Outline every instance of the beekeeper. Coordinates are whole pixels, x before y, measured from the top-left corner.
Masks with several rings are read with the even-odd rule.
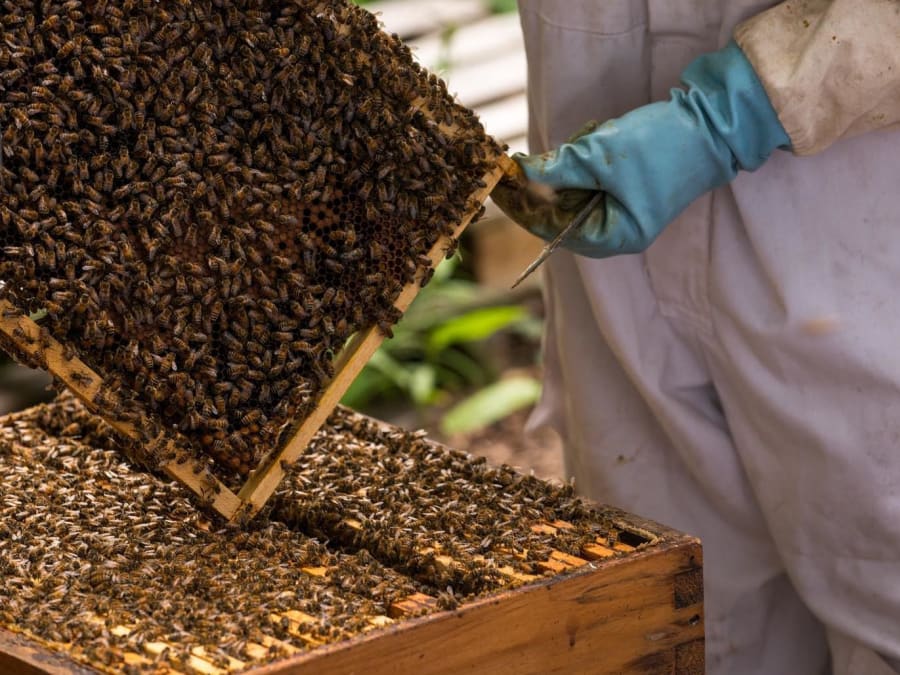
[[[701,536],[704,546],[707,657],[709,673],[803,675],[830,672],[872,675],[900,672],[900,75],[900,0],[801,0],[777,4],[763,0],[519,0],[528,53],[531,151],[549,153],[518,158],[528,177],[556,188],[560,199],[550,208],[505,187],[494,198],[534,234],[550,239],[596,189],[606,193],[602,205],[546,266],[545,394],[533,422],[550,424],[563,436],[567,471],[581,492]],[[606,121],[563,143],[589,119]]]

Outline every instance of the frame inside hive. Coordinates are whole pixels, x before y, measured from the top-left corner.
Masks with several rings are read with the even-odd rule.
[[[263,565],[271,573],[247,600],[266,597],[266,586],[284,591],[284,604],[261,602],[243,642],[223,652],[216,646],[229,643],[236,629],[220,621],[212,634],[201,627],[166,633],[171,608],[150,620],[137,599],[123,607],[117,603],[137,577],[149,581],[155,577],[119,558],[125,576],[110,584],[70,581],[56,572],[38,594],[29,593],[43,578],[15,580],[28,570],[13,565],[3,579],[12,605],[0,609],[0,661],[19,673],[23,663],[41,667],[53,663],[74,674],[83,663],[103,672],[121,672],[120,662],[149,669],[169,666],[172,672],[220,674],[226,671],[340,673],[366,669],[375,674],[417,669],[426,673],[578,671],[703,673],[702,556],[698,540],[609,507],[568,508],[564,490],[545,501],[547,483],[519,475],[517,492],[510,469],[487,469],[482,481],[472,480],[484,465],[412,434],[341,410],[308,451],[321,458],[293,475],[270,521],[256,524],[275,547],[265,552],[258,538],[249,550],[222,537],[195,513],[199,528],[190,523],[191,511],[174,486],[152,477],[147,502],[131,511],[119,510],[115,495],[133,490],[140,481],[111,453],[107,434],[65,398],[3,419],[4,463],[16,465],[18,456],[55,457],[62,473],[37,461],[16,471],[0,502],[7,511],[21,512],[20,520],[4,520],[12,531],[23,529],[18,549],[28,548],[29,537],[47,541],[75,504],[85,530],[96,521],[98,538],[76,553],[80,536],[43,550],[31,567],[45,570],[56,557],[73,567],[92,559],[92,548],[127,540],[134,524],[142,525],[144,548],[129,548],[124,558],[146,562],[150,571],[163,559],[198,560],[191,573],[199,581],[222,572],[215,562],[223,551],[244,551],[209,597],[195,585],[183,602],[213,608],[218,595],[248,595],[228,582]],[[475,503],[501,516],[428,541],[415,536],[409,548],[380,550],[370,544],[378,531],[363,508],[360,522],[345,516],[407,484],[422,488],[406,497],[411,508],[400,517],[416,533],[424,522],[438,523],[433,498],[445,495],[447,481],[457,487],[460,513]],[[359,591],[344,585],[348,562],[368,590],[386,581],[394,591],[382,603],[357,605],[353,611],[319,612],[305,600],[326,587],[342,598]],[[319,519],[327,546],[304,547],[309,525],[294,507],[303,499],[302,486],[316,476],[331,476],[335,485],[325,490],[348,498],[324,501],[329,517]],[[72,614],[60,614],[43,627],[43,602],[53,606],[53,590],[71,582],[78,623],[95,625],[102,633],[54,635],[54,626],[67,624]],[[455,568],[471,573],[474,567],[492,579],[478,591],[455,575]],[[370,573],[352,562],[353,552],[362,549],[382,566]],[[459,604],[449,611],[439,595],[449,582],[460,592]],[[478,541],[486,529],[497,536],[475,550],[457,545],[465,540]],[[42,485],[44,491],[33,500],[17,500],[27,485]],[[99,638],[105,631],[114,662],[104,662]],[[44,518],[39,530],[28,525],[33,515],[48,512],[56,517]],[[501,534],[502,513],[518,513]],[[333,437],[348,441],[333,453],[329,443]],[[353,488],[361,481],[373,490],[365,496]],[[505,627],[484,640],[485,626]],[[166,553],[155,551],[160,542],[173,548]],[[93,604],[82,593],[110,602]],[[411,561],[428,557],[428,567]],[[104,476],[103,489],[91,477]],[[364,439],[365,451],[350,438]],[[414,576],[425,585],[411,588]],[[181,657],[168,661],[166,650]],[[391,457],[406,467],[398,471]],[[617,649],[596,649],[614,643]]]
[[[26,311],[40,310],[40,304],[26,298],[11,302],[4,300],[0,329],[14,354],[31,364],[46,368],[79,395],[86,403],[126,436],[151,449],[150,453],[166,457],[157,466],[187,486],[205,502],[227,518],[234,519],[241,513],[250,516],[261,508],[283,474],[284,465],[292,460],[325,418],[381,341],[383,328],[372,324],[357,325],[355,335],[334,360],[334,373],[330,379],[318,378],[320,386],[311,403],[305,401],[302,413],[295,404],[284,426],[296,425],[285,443],[256,443],[257,455],[263,458],[245,470],[246,481],[238,491],[232,479],[230,489],[201,462],[194,458],[188,450],[198,445],[172,429],[166,420],[149,414],[141,420],[142,429],[109,410],[104,401],[111,389],[104,384],[109,371],[90,372],[90,349],[71,339],[60,342],[25,316]],[[410,303],[424,278],[478,211],[493,186],[499,180],[504,168],[512,166],[487,137],[481,137],[479,163],[486,171],[479,181],[480,187],[465,195],[466,205],[452,228],[443,227],[443,233],[424,255],[420,255],[416,263],[414,277],[398,290],[391,303],[399,315]],[[430,124],[448,138],[462,137],[462,127],[456,127],[457,121],[466,119],[465,110],[430,91],[429,95],[400,100],[401,106],[419,116],[417,124]],[[26,134],[41,130],[40,124],[47,124],[39,119],[43,108],[35,103],[29,110],[35,110],[36,121],[24,120],[10,112],[15,124],[5,127],[4,150],[7,161],[2,171],[13,173],[18,156],[17,142],[22,142],[21,130]],[[330,31],[329,40],[344,37],[354,29],[335,18],[339,12],[358,12],[362,10],[348,8],[348,2],[306,2],[306,7],[314,16],[314,21],[328,23],[324,30]],[[206,4],[201,2],[192,6],[179,3],[162,10],[162,24],[153,36],[164,47],[161,36],[171,37],[165,17],[172,13],[191,11]],[[21,214],[4,204],[6,208],[2,214],[5,227],[23,229]],[[353,77],[335,72],[336,81],[353,88]],[[420,72],[419,82],[434,89],[437,81]],[[357,49],[366,64],[361,72],[368,68],[370,57],[377,60],[377,48],[373,55]],[[4,78],[11,90],[20,74],[14,70]],[[136,387],[130,392],[142,397],[145,412],[149,394]],[[41,207],[46,196],[42,194],[31,212],[47,210]],[[369,181],[362,190],[381,192],[380,186],[373,187]],[[143,255],[153,261],[154,252],[138,251],[139,257]],[[87,33],[97,33],[96,24],[86,25]],[[16,65],[17,53],[13,50],[9,69]],[[94,130],[101,137],[104,129],[113,125],[106,124]],[[302,53],[309,46],[301,42],[295,48]],[[397,46],[393,43],[381,42],[386,51]],[[35,86],[31,91],[33,96],[45,95]],[[425,185],[417,188],[427,193],[434,186]],[[29,195],[29,199],[41,189],[39,184]],[[208,17],[212,10],[210,5],[203,10]],[[107,10],[88,8],[88,12],[103,12]],[[218,176],[212,176],[208,182],[214,185]],[[25,17],[23,26],[30,31],[28,21]],[[7,271],[15,263],[6,261]],[[156,76],[151,70],[150,85]],[[104,290],[94,288],[102,297]],[[380,114],[376,105],[374,110],[373,115]],[[98,171],[106,171],[100,162]],[[378,171],[378,178],[384,177],[383,171]],[[241,213],[235,213],[234,218],[241,219]],[[178,176],[164,179],[177,181]],[[229,33],[232,19],[228,16]],[[106,7],[105,3],[99,3],[97,7]],[[204,108],[201,117],[209,113]],[[157,95],[166,94],[161,88]],[[166,132],[171,139],[172,129]],[[429,220],[424,214],[421,221]],[[84,358],[71,358],[73,354]],[[10,36],[15,37],[16,28]],[[280,439],[287,438],[283,432]],[[66,276],[58,272],[57,277]]]
[[[270,451],[237,494],[226,486],[205,466],[189,455],[183,454],[159,466],[163,471],[183,484],[205,503],[227,519],[234,520],[243,512],[247,517],[254,515],[263,507],[285,474],[286,466],[292,463],[331,413],[353,381],[385,338],[377,326],[371,326],[355,335],[335,360],[335,376],[322,393],[312,413],[298,422],[292,434],[283,445]],[[134,426],[110,416],[94,402],[103,380],[77,357],[67,357],[65,347],[53,338],[42,336],[40,326],[6,300],[0,300],[0,331],[12,345],[12,351],[22,353],[66,384],[85,405],[129,439],[140,442],[141,438]],[[429,254],[433,267],[444,257],[449,243],[458,237],[476,214],[511,162],[506,156],[498,159],[497,167],[484,178],[485,187],[472,196],[472,208],[451,236],[441,238]],[[401,313],[406,310],[421,288],[421,279],[430,269],[422,267],[413,283],[406,285],[394,304]],[[162,442],[177,443],[180,437],[175,435]]]

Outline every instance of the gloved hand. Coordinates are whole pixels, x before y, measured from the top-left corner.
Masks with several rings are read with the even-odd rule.
[[[592,123],[559,149],[540,155],[514,155],[528,180],[555,189],[558,198],[552,203],[537,203],[527,191],[502,180],[491,196],[504,212],[535,235],[551,241],[598,189],[606,195],[581,226],[571,233],[562,245],[581,255],[600,258],[643,251],[674,218],[700,195],[732,180],[740,169],[752,171],[761,166],[776,148],[789,148],[790,142],[752,66],[733,40],[724,49],[696,58],[681,75],[687,90],[672,89],[670,101],[645,105],[605,124]]]

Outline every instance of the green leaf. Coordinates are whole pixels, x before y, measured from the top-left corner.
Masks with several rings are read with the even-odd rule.
[[[459,280],[449,280],[436,285],[434,281],[423,289],[418,295],[397,326],[402,325],[413,331],[429,330],[467,309],[478,300],[483,293],[474,282]]]
[[[427,352],[434,355],[452,344],[477,341],[482,340],[515,323],[527,318],[528,314],[524,308],[516,305],[504,305],[473,310],[448,320],[432,332],[428,339]]]
[[[436,268],[432,281],[432,283],[437,283],[439,284],[450,279],[458,267],[459,263],[459,259],[453,258],[441,260]]]
[[[418,405],[425,405],[432,402],[437,392],[437,370],[432,364],[419,364],[411,370],[409,380],[409,391],[414,402]]]
[[[391,380],[382,373],[366,366],[354,380],[341,399],[342,404],[355,409],[361,408],[377,397],[397,389]]]
[[[367,366],[380,373],[399,388],[404,390],[408,388],[409,373],[405,367],[381,349],[375,352],[367,363]]]
[[[417,332],[411,331],[403,327],[402,322],[393,327],[394,338],[384,340],[379,348],[380,351],[390,355],[394,358],[402,361],[405,360],[421,358],[422,353],[424,352],[422,335]]]
[[[472,356],[460,348],[442,350],[433,360],[438,366],[454,371],[465,383],[478,386],[486,384],[491,378],[491,370],[487,363]]]
[[[532,316],[529,317],[511,327],[511,331],[515,334],[539,343],[544,333],[544,324],[543,320]]]
[[[435,368],[439,394],[443,395],[453,391],[458,391],[464,388],[469,382],[456,370],[441,363],[436,363]]]
[[[441,431],[446,435],[466,433],[482,429],[502,419],[516,411],[534,404],[540,396],[541,386],[538,380],[528,377],[516,377],[499,381],[481,390],[457,404],[446,413],[441,424]]]
[[[517,9],[517,0],[487,0],[487,4],[491,13],[504,13],[515,12]]]

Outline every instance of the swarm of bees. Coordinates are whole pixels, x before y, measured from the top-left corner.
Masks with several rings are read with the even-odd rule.
[[[106,413],[137,424],[148,415],[182,434],[232,476],[245,475],[276,445],[286,425],[309,414],[333,373],[332,359],[354,332],[375,325],[388,335],[400,314],[393,305],[402,288],[431,264],[425,254],[474,207],[470,200],[499,152],[471,112],[454,103],[441,80],[421,70],[399,39],[381,32],[373,16],[345,0],[66,0],[23,0],[0,7],[3,36],[0,46],[0,275],[5,296],[24,313],[45,312],[42,327],[104,379],[97,404]],[[142,459],[152,466],[167,458],[147,453]]]
[[[0,625],[62,645],[77,645],[79,658],[112,673],[176,671],[193,673],[191,649],[203,646],[215,664],[226,668],[229,658],[271,661],[310,646],[290,633],[291,623],[282,613],[299,610],[317,619],[303,630],[320,642],[332,642],[369,628],[368,618],[386,614],[390,603],[423,589],[421,585],[364,554],[339,552],[275,520],[257,520],[243,528],[220,528],[202,520],[177,484],[135,472],[120,455],[118,443],[108,427],[71,398],[63,396],[50,404],[4,419],[0,425],[0,468],[4,475],[0,497]],[[304,572],[309,567],[332,570],[345,577],[370,580],[352,589],[336,586],[332,578]],[[171,646],[157,658],[144,650],[144,644],[164,640]],[[248,643],[270,647],[271,653],[247,652]],[[144,655],[145,662],[125,662],[125,653]]]
[[[582,503],[568,486],[558,486],[449,451],[411,432],[383,428],[343,409],[336,410],[305,451],[302,467],[292,472],[273,499],[270,516],[239,528],[204,522],[176,483],[134,472],[121,456],[110,428],[67,394],[50,403],[0,420],[0,563],[0,625],[59,644],[78,645],[75,655],[93,665],[105,664],[111,672],[156,672],[165,665],[190,672],[191,649],[202,646],[213,659],[272,660],[286,655],[282,645],[301,650],[351,637],[371,628],[371,618],[391,614],[391,605],[417,592],[436,600],[426,611],[448,608],[517,583],[497,572],[505,566],[529,574],[535,561],[551,548],[573,552],[578,542],[612,526],[609,516]],[[143,645],[164,640],[171,646],[157,661],[124,663],[125,652],[144,654]],[[572,527],[553,536],[531,528],[537,521],[566,518]],[[290,623],[290,611],[313,617],[300,631]],[[430,549],[453,557],[453,566],[439,564]],[[249,645],[274,645],[270,654],[247,650]]]
[[[351,550],[364,548],[380,561],[442,591],[449,587],[458,598],[509,587],[511,579],[497,571],[503,567],[524,574],[542,575],[540,564],[556,550],[579,557],[584,545],[618,532],[609,515],[590,506],[576,495],[572,484],[556,484],[523,474],[506,465],[498,467],[462,452],[448,449],[429,441],[423,432],[412,432],[384,425],[339,407],[306,449],[276,495],[270,517]],[[550,535],[532,528],[536,523],[564,521],[572,526]],[[434,554],[452,557],[453,564],[442,564]]]

